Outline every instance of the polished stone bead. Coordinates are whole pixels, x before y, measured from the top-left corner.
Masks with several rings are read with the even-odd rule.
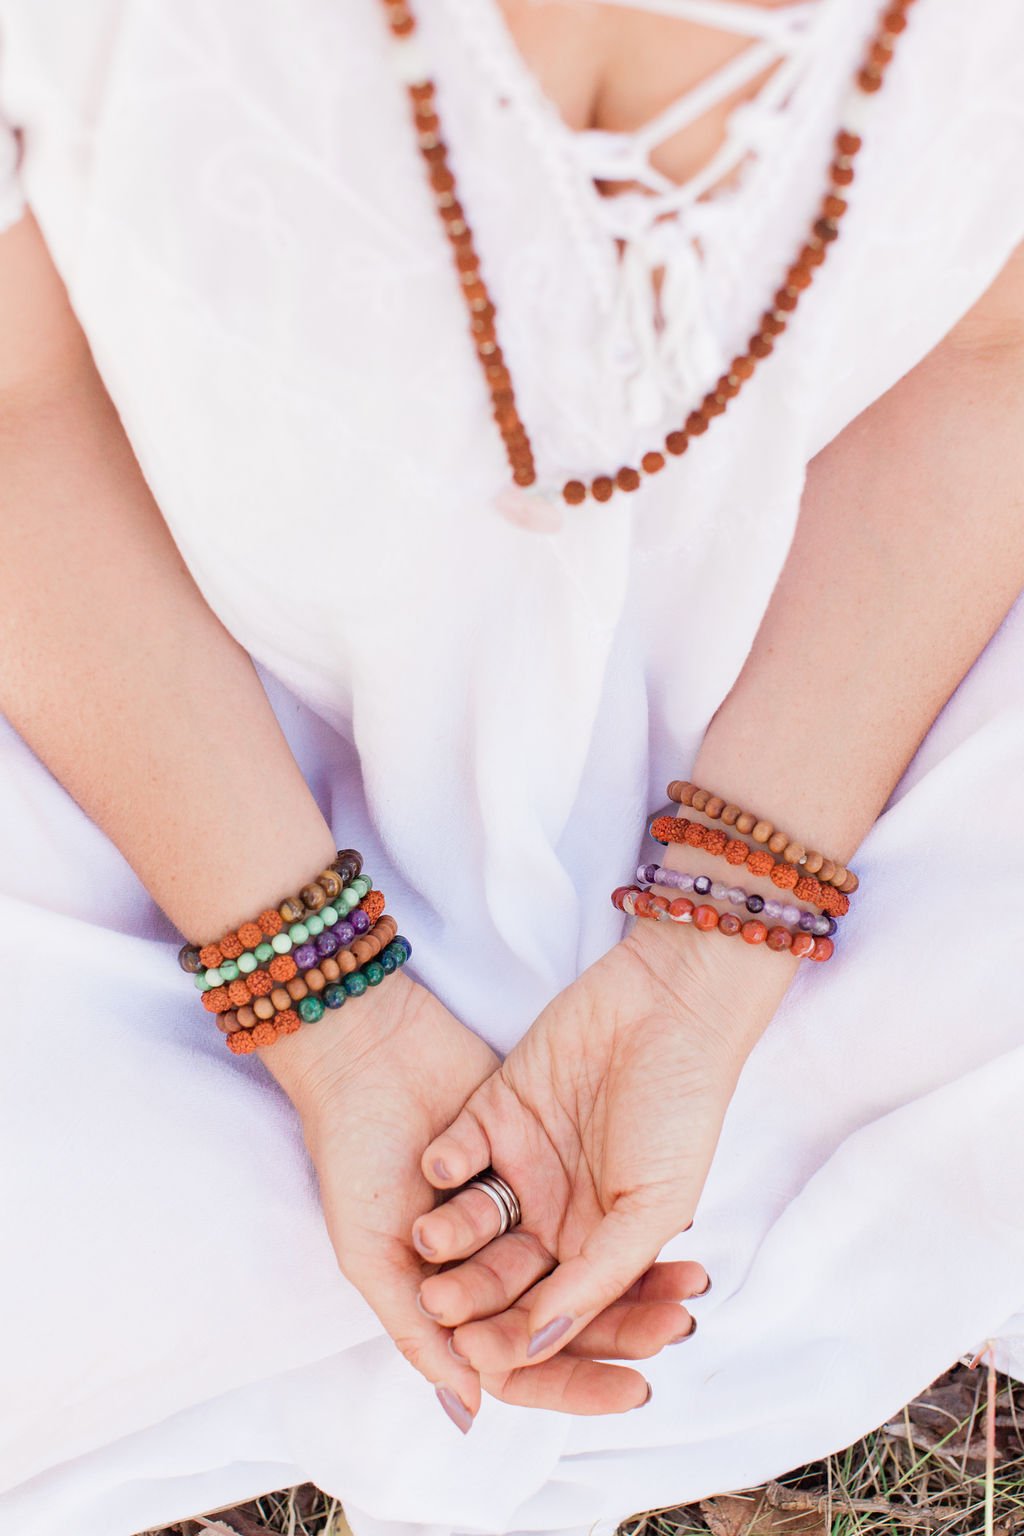
[[[815,917],[813,929],[809,930],[816,936],[824,936],[829,934],[830,930],[829,925],[832,919],[823,914]]]
[[[721,915],[719,922],[719,929],[721,933],[727,936],[734,936],[741,931],[741,922],[738,916],[730,912],[726,912]]]
[[[368,983],[362,972],[357,970],[346,976],[343,985],[350,996],[361,996],[367,989]]]
[[[308,1023],[320,1021],[325,1011],[324,1004],[320,997],[316,995],[310,994],[297,1002],[296,1010],[303,1021]]]
[[[715,908],[709,905],[700,905],[695,908],[693,915],[694,926],[703,931],[709,931],[719,925],[719,914]]]
[[[379,956],[379,961],[386,974],[392,974],[398,967],[398,962],[394,954],[388,946]]]
[[[729,888],[728,893],[728,899],[734,905],[745,905],[746,899],[746,893],[744,889],[737,886]]]
[[[298,945],[292,954],[295,963],[301,971],[305,971],[315,966],[318,958],[316,946],[309,943]]]
[[[357,935],[354,927],[346,920],[338,923],[333,930],[334,935],[342,946],[350,944]]]
[[[320,934],[316,941],[316,952],[322,958],[327,958],[335,954],[341,946],[341,941],[333,931],[328,930]]]
[[[182,969],[187,973],[195,975],[204,970],[198,949],[194,946],[186,945],[179,952],[179,963]]]
[[[800,917],[798,926],[802,932],[809,933],[813,933],[815,929],[816,921],[815,913],[803,912]]]
[[[333,927],[339,920],[340,914],[337,908],[332,904],[324,907],[319,914],[325,928]]]
[[[223,977],[219,968],[210,968],[204,974],[204,976],[209,988],[214,988],[222,984]]]
[[[311,937],[316,937],[322,934],[325,928],[325,924],[322,913],[310,913],[305,920],[305,925]]]
[[[329,1009],[339,1009],[346,1002],[348,995],[344,986],[339,984],[329,984],[322,993],[322,1000]]]
[[[694,879],[693,885],[694,893],[704,896],[710,893],[712,882],[709,876],[699,876]]]
[[[360,935],[368,931],[371,925],[370,919],[367,913],[362,909],[356,909],[350,915],[350,922],[356,934]]]
[[[780,927],[772,927],[767,936],[767,948],[780,952],[789,949],[793,943],[792,936],[787,929]]]
[[[763,911],[765,906],[765,899],[757,893],[748,896],[745,903],[747,910],[755,914]]]
[[[257,945],[253,952],[257,962],[264,964],[273,958],[275,951],[272,945],[269,941],[264,941]]]
[[[293,944],[298,945],[302,945],[306,943],[310,936],[309,930],[304,921],[293,923],[290,927],[288,932]]]
[[[728,898],[729,888],[723,882],[715,881],[711,884],[710,893],[715,900],[725,900]]]
[[[288,932],[281,932],[274,936],[270,942],[274,953],[279,954],[289,954],[292,948],[293,942]]]
[[[829,925],[826,931],[827,936],[832,937],[838,930],[839,925],[836,919],[832,917],[828,917],[828,923]]]
[[[366,964],[363,968],[363,972],[369,985],[374,986],[379,985],[385,977],[385,971],[380,963],[379,959],[373,959]]]
[[[768,935],[768,929],[762,921],[755,919],[746,922],[742,925],[741,936],[748,944],[759,944],[765,942]]]
[[[410,941],[402,935],[396,935],[395,939],[392,941],[393,945],[398,945],[403,946],[406,959],[412,956],[412,947]]]
[[[201,992],[211,990],[211,985],[207,982],[205,972],[194,975],[194,983],[197,989]]]
[[[794,904],[787,904],[783,910],[783,918],[788,924],[793,925],[798,923],[801,915],[801,909]]]
[[[245,951],[239,958],[237,962],[240,974],[245,975],[250,974],[257,969],[258,961],[255,954],[250,951]]]

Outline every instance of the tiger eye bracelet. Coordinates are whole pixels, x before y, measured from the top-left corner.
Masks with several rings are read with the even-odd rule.
[[[650,823],[649,834],[656,841],[664,845],[675,843],[703,849],[722,858],[735,867],[745,866],[753,875],[769,878],[780,890],[790,890],[794,898],[818,907],[833,917],[845,916],[849,910],[849,899],[847,895],[809,875],[801,875],[797,866],[776,859],[765,847],[752,849],[740,838],[731,838],[722,830],[708,827],[681,817],[659,816]]]
[[[815,876],[823,884],[829,884],[850,896],[859,888],[859,879],[853,871],[815,851],[806,849],[802,844],[775,828],[773,823],[742,809],[733,803],[687,781],[673,781],[666,787],[668,799],[684,807],[693,809],[711,820],[719,820],[742,836],[750,836],[754,842],[763,845],[787,863],[800,866],[805,874]]]

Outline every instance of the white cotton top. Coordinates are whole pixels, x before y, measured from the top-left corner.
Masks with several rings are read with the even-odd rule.
[[[413,945],[412,972],[500,1050],[623,931],[607,894],[650,854],[643,819],[690,768],[706,726],[740,670],[790,545],[809,458],[926,354],[977,300],[1024,236],[1024,23],[1016,0],[920,0],[871,115],[841,238],[769,361],[693,449],[632,496],[567,510],[557,532],[526,531],[495,510],[508,474],[376,1],[0,0],[0,225],[31,203],[154,494],[205,597],[253,657],[340,846],[357,846]],[[715,1279],[692,1344],[649,1363],[655,1398],[643,1414],[579,1420],[487,1404],[464,1443],[335,1268],[294,1114],[257,1062],[229,1056],[174,964],[175,938],[118,853],[0,721],[0,932],[8,1010],[0,1102],[0,1197],[12,1261],[0,1267],[0,1525],[24,1536],[121,1536],[304,1477],[342,1498],[357,1536],[610,1529],[628,1513],[748,1484],[843,1445],[877,1423],[962,1353],[997,1338],[1000,1363],[1024,1375],[1023,1013],[1013,912],[1024,856],[1024,825],[1009,819],[981,852],[972,808],[1016,804],[1024,765],[1024,625],[1016,608],[938,720],[857,859],[864,890],[833,963],[800,976],[744,1072],[694,1227],[668,1251],[702,1259]],[[860,0],[811,0],[750,24],[789,73],[734,119],[730,183],[711,200],[650,181],[675,220],[658,222],[638,196],[602,201],[590,178],[636,164],[644,140],[567,130],[518,57],[495,0],[422,0],[422,45],[439,82],[447,137],[544,483],[616,469],[679,423],[754,327],[820,200],[838,118],[877,8]],[[955,945],[920,894],[936,885],[942,865],[987,899],[957,908]],[[57,954],[76,967],[76,988],[40,1027],[38,987]],[[740,0],[658,0],[656,8],[742,24]],[[654,323],[650,274],[663,265],[663,323]]]

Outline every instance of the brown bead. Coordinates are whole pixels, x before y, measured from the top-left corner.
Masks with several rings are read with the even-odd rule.
[[[612,496],[614,489],[613,481],[607,476],[599,476],[591,484],[591,493],[595,500],[602,502],[608,501]]]
[[[681,430],[674,430],[667,434],[665,440],[666,450],[673,455],[681,455],[686,451],[689,441],[687,433]]]
[[[766,844],[772,835],[775,829],[771,822],[764,820],[759,820],[755,824],[751,831],[752,840],[760,844]]]
[[[317,883],[321,888],[329,901],[333,901],[341,892],[343,888],[343,883],[337,871],[333,869],[328,869],[318,876]]]
[[[730,802],[725,804],[720,814],[719,819],[727,826],[734,826],[740,814],[740,808]]]
[[[445,223],[466,224],[463,207],[456,198],[440,209],[441,218]]]
[[[784,286],[775,293],[773,301],[777,309],[784,312],[791,312],[796,310],[799,299],[799,293]]]
[[[773,336],[781,333],[785,330],[787,321],[773,311],[766,311],[761,321],[761,333]]]
[[[812,876],[816,876],[818,872],[822,867],[824,863],[824,857],[818,851],[808,851],[804,860],[803,867],[806,874]]]
[[[416,121],[418,132],[422,135],[436,135],[440,128],[440,119],[430,104],[425,103],[418,107],[416,113]]]
[[[693,793],[690,802],[692,809],[703,812],[711,795],[708,790],[701,788],[696,788]]]
[[[258,1020],[268,1020],[274,1017],[275,1010],[273,1004],[268,997],[261,997],[254,1000],[251,1006]]]
[[[431,100],[435,97],[436,88],[433,82],[428,80],[414,83],[408,87],[410,96],[415,104]]]
[[[454,173],[444,164],[431,166],[429,177],[430,184],[435,192],[451,192],[455,186]]]
[[[737,832],[744,836],[749,835],[752,831],[757,822],[757,818],[750,813],[743,811],[737,816],[735,824]]]
[[[749,345],[751,353],[757,358],[765,358],[773,351],[774,343],[771,338],[759,333],[751,338]]]
[[[359,965],[366,963],[371,957],[365,938],[357,938],[350,946],[350,952]]]
[[[789,290],[804,291],[812,284],[812,272],[810,268],[799,266],[793,266],[787,274],[785,288]]]
[[[884,72],[892,58],[893,49],[891,42],[888,42],[884,35],[871,44],[868,54],[869,65]]]
[[[784,861],[793,865],[799,865],[806,855],[806,851],[804,847],[795,841],[787,843],[781,851]]]
[[[854,893],[859,887],[859,880],[852,870],[848,870],[845,879],[839,888],[842,893],[849,895]]]
[[[348,974],[358,969],[356,959],[352,956],[350,949],[346,948],[338,951],[335,958],[339,966],[339,969],[342,974]]]
[[[721,415],[727,409],[727,401],[715,393],[706,395],[700,409],[709,417]]]
[[[525,466],[515,467],[513,474],[513,478],[516,484],[523,487],[527,487],[535,483],[537,477],[534,469]]]
[[[563,488],[562,496],[569,505],[580,505],[586,498],[586,486],[580,480],[570,480]]]
[[[270,994],[270,999],[275,1009],[279,1011],[288,1008],[292,1002],[286,987],[275,987]]]
[[[215,1016],[215,1024],[220,1031],[226,1034],[233,1034],[241,1028],[238,1020],[236,1011],[232,1010]]]
[[[723,376],[719,383],[718,388],[720,393],[727,398],[733,398],[739,393],[740,387],[739,381],[732,379],[728,376]]]
[[[648,451],[642,457],[641,464],[644,472],[650,475],[658,472],[665,466],[665,460],[664,455],[656,451]]]
[[[744,354],[734,359],[730,369],[730,373],[743,380],[749,379],[752,375],[756,365],[754,358]]]
[[[286,989],[292,1001],[301,1001],[308,993],[308,989],[302,977],[296,976],[289,981],[286,985]]]
[[[788,835],[780,831],[776,831],[770,837],[767,844],[769,851],[776,855],[780,855],[784,854],[784,850],[788,843]]]
[[[237,1010],[236,1021],[241,1028],[249,1029],[255,1026],[257,1022],[257,1017],[252,1007],[248,1005]]]
[[[828,193],[824,198],[822,204],[822,210],[825,217],[835,220],[842,218],[848,209],[848,201],[834,193]]]
[[[830,166],[830,176],[833,183],[842,186],[847,186],[854,181],[854,171],[851,165],[844,164],[842,160],[837,160]]]
[[[442,162],[446,160],[448,151],[447,146],[443,141],[428,142],[430,137],[428,134],[420,138],[420,147],[421,153],[427,161],[431,163]]]
[[[820,218],[813,224],[813,232],[819,239],[826,243],[833,241],[838,237],[839,231],[838,226],[834,220],[827,218]]]
[[[832,860],[825,858],[819,871],[817,871],[817,877],[822,884],[829,883],[837,867]]]
[[[724,912],[720,917],[718,926],[721,933],[726,936],[734,936],[740,932],[742,926],[741,921],[734,913]]]
[[[708,426],[708,419],[701,408],[689,414],[686,423],[686,431],[689,436],[695,436],[704,433]]]
[[[322,960],[319,968],[329,984],[335,982],[339,979],[341,972],[337,962],[333,956]]]
[[[716,821],[721,815],[726,803],[721,797],[716,796],[712,796],[707,802],[704,808],[705,813],[708,818]]]
[[[697,791],[697,787],[688,781],[674,781],[674,786],[678,791],[677,795],[673,795],[671,798],[676,799],[679,804],[688,807],[692,806],[693,797]]]
[[[844,881],[848,872],[843,866],[837,865],[832,875],[829,883],[838,890],[841,890]]]
[[[310,912],[319,912],[327,903],[327,897],[325,892],[317,881],[303,888],[300,892],[300,898]]]
[[[641,477],[637,470],[631,467],[623,466],[617,473],[615,478],[618,488],[625,492],[632,492],[639,488],[641,481]]]
[[[305,909],[301,901],[296,898],[287,898],[279,907],[279,914],[285,923],[294,923],[300,921],[304,915]]]
[[[798,262],[806,265],[810,268],[822,265],[825,258],[825,250],[821,244],[815,245],[805,245],[802,249],[798,258]]]
[[[860,135],[853,133],[845,129],[838,131],[835,142],[839,154],[845,157],[850,157],[856,154],[862,146],[862,139]]]
[[[304,979],[311,992],[316,993],[323,990],[327,983],[326,978],[322,971],[319,967],[312,967],[304,974]]]
[[[907,19],[901,8],[894,7],[883,15],[881,23],[883,30],[892,35],[900,33],[904,30],[907,24]]]
[[[460,272],[466,274],[476,274],[479,269],[479,257],[473,248],[457,250],[454,264]]]
[[[407,12],[396,9],[391,12],[389,22],[391,31],[395,36],[402,37],[410,35],[415,29],[416,24],[414,18]]]

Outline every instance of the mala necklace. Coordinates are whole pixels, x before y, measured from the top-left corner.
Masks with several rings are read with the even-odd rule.
[[[572,478],[561,488],[561,496],[568,505],[579,505],[589,496],[599,502],[607,502],[616,491],[635,492],[643,478],[663,470],[667,455],[681,456],[738,394],[761,360],[767,358],[836,237],[848,202],[843,194],[854,178],[854,159],[861,148],[865,106],[880,89],[899,34],[905,29],[912,0],[888,0],[841,113],[826,189],[811,227],[747,345],[679,428],[669,431],[661,445],[642,454],[639,467],[625,466],[592,479]],[[495,306],[488,290],[442,134],[436,89],[418,44],[411,0],[383,0],[388,25],[396,43],[400,76],[408,91],[417,139],[444,232],[449,240],[469,317],[471,334],[492,402],[493,415],[504,442],[514,483],[524,489],[535,485],[537,478],[531,439],[517,409],[512,378],[499,341]]]

